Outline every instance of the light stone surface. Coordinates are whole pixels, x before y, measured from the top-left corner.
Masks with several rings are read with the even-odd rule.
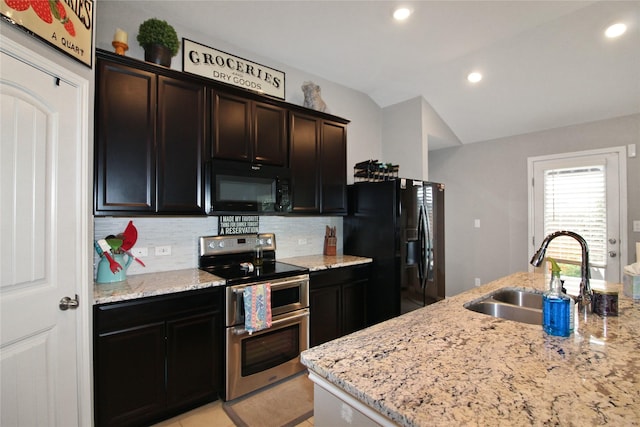
[[[318,375],[401,426],[502,425],[640,425],[640,303],[624,296],[619,284],[607,285],[619,291],[619,317],[604,317],[592,314],[578,316],[575,333],[567,338],[547,336],[540,326],[500,319],[467,310],[464,305],[503,287],[544,290],[546,285],[544,274],[517,273],[311,349],[302,353],[301,362]]]
[[[128,276],[126,281],[107,283],[94,283],[93,293],[94,297],[94,305],[173,293],[225,285],[225,280],[216,276],[198,269],[194,268],[164,272],[141,274]]]
[[[113,283],[94,283],[94,305],[179,292],[199,289],[216,286],[224,286],[225,280],[196,268],[132,275],[127,276],[127,280]],[[307,268],[311,271],[316,271],[331,268],[336,268],[372,262],[370,258],[345,255],[328,256],[320,255],[311,255],[291,258],[277,259],[279,261]]]
[[[286,258],[278,258],[278,261],[296,265],[307,268],[311,271],[316,271],[357,265],[362,264],[371,263],[373,259],[369,258],[349,255],[338,254],[334,256],[316,255],[303,256]]]

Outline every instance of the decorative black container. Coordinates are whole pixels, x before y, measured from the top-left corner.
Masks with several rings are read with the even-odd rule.
[[[171,50],[165,46],[157,44],[153,44],[147,49],[145,49],[145,61],[150,62],[161,65],[166,67],[170,67],[172,58]]]

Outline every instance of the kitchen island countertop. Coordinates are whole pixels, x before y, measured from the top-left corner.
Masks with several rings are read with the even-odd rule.
[[[620,284],[607,285],[619,291],[619,317],[602,317],[593,314],[577,319],[576,331],[568,338],[547,336],[540,326],[505,320],[467,310],[463,305],[503,287],[543,290],[546,286],[544,274],[517,273],[434,304],[307,350],[301,356],[302,363],[328,387],[347,395],[393,424],[405,426],[462,425],[640,425],[640,302],[624,296]]]

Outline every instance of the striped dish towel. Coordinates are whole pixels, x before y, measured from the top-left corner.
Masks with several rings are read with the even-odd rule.
[[[272,323],[271,300],[271,283],[262,284],[244,287],[243,295],[245,314],[245,328],[249,334],[271,327]]]

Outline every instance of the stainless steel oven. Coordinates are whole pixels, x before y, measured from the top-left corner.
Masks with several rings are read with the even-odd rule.
[[[231,286],[226,289],[227,301],[226,350],[227,361],[226,390],[227,400],[233,399],[292,375],[305,369],[299,360],[300,353],[308,348],[309,336],[309,310],[308,306],[309,288],[309,275],[305,274],[289,278],[271,281],[272,324],[270,328],[250,334],[244,329],[244,314],[242,296],[242,290],[246,285]]]
[[[299,354],[309,346],[309,276],[307,268],[275,261],[275,236],[271,234],[232,236],[212,236],[200,238],[200,268],[225,279],[227,284],[225,291],[225,400],[232,400],[290,376],[305,369],[299,360]],[[245,330],[243,293],[244,287],[270,283],[271,297],[272,327],[250,334]],[[251,264],[256,243],[263,248],[263,262],[261,266]]]

